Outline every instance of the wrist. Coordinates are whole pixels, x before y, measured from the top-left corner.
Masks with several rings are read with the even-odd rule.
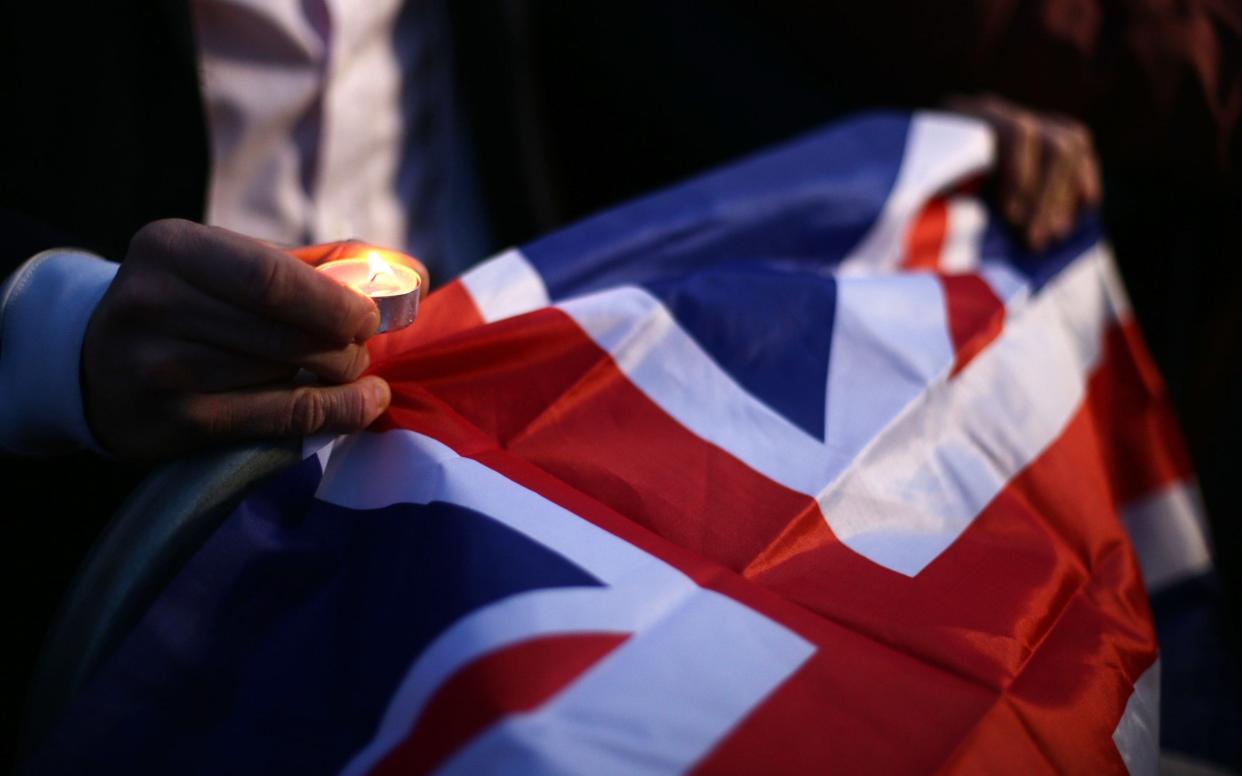
[[[118,265],[86,252],[69,249],[53,249],[32,257],[14,272],[0,292],[0,448],[16,453],[52,453],[84,448],[99,450],[85,419],[80,381],[82,343],[91,315],[117,271]]]

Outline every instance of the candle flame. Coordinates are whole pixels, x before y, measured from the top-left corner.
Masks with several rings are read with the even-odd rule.
[[[395,272],[389,264],[381,258],[377,251],[370,251],[367,256],[368,265],[370,273],[369,282],[373,282],[381,275],[395,276]]]

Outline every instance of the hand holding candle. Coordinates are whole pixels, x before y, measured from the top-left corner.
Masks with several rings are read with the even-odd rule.
[[[398,253],[373,249],[393,270],[393,276],[368,274],[369,293],[358,293],[340,284],[314,266],[373,250],[353,242],[285,251],[242,235],[185,221],[167,220],[149,223],[134,236],[121,269],[90,317],[82,347],[81,378],[83,405],[88,425],[101,447],[121,459],[155,459],[222,442],[309,434],[324,431],[343,433],[363,429],[386,409],[390,396],[387,384],[378,376],[362,376],[371,362],[364,342],[380,327],[383,316],[375,300],[406,295],[415,300],[427,280],[420,264]],[[295,384],[294,376],[301,368],[319,377],[320,384]],[[411,295],[405,287],[413,281],[416,290]]]

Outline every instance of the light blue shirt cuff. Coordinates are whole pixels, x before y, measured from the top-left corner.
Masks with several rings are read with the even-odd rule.
[[[53,249],[34,256],[17,269],[0,290],[0,449],[13,453],[46,454],[85,448],[99,450],[86,422],[80,386],[81,350],[86,328],[94,310],[120,266],[89,253],[67,249]]]

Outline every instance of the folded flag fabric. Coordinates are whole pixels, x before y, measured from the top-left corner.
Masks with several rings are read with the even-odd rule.
[[[876,772],[1153,772],[1157,755],[1159,659],[1146,592],[1207,571],[1209,564],[1190,468],[1157,374],[1145,352],[1095,217],[1087,216],[1067,241],[1034,255],[1012,240],[975,192],[994,159],[993,138],[982,124],[943,113],[863,115],[505,252],[429,296],[417,325],[373,342],[373,369],[392,383],[393,406],[367,433],[309,443],[303,463],[256,488],[175,578],[73,704],[32,765],[34,772],[293,773],[463,773]]]

